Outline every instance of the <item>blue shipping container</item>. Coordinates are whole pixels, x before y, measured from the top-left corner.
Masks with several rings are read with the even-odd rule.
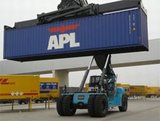
[[[4,31],[4,57],[5,59],[21,61],[26,61],[48,59],[54,58],[69,57],[73,57],[97,54],[100,52],[111,53],[111,54],[116,53],[134,52],[139,51],[144,51],[148,50],[148,41],[147,20],[147,16],[143,10],[139,8],[134,8],[134,9],[119,11],[110,13],[106,13],[103,15],[92,16],[66,20],[57,22],[29,27],[22,28],[16,29],[9,29]]]

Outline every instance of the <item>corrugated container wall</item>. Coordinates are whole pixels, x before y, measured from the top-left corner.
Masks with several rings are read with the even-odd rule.
[[[40,25],[29,27],[17,29],[13,29],[5,30],[4,35],[4,57],[5,59],[22,61],[37,60],[56,58],[67,57],[81,56],[88,55],[92,55],[96,54],[100,52],[111,53],[111,54],[116,53],[120,53],[140,51],[144,51],[148,50],[148,43],[147,20],[147,16],[143,10],[138,8],[133,9],[115,12],[110,13],[106,13],[103,15],[92,16],[55,22],[48,24]]]
[[[15,99],[13,100],[18,99],[35,99],[39,98],[40,94],[39,95],[40,91],[39,86],[40,88],[39,80],[40,80],[39,76],[29,75],[0,75],[0,100],[10,100]]]

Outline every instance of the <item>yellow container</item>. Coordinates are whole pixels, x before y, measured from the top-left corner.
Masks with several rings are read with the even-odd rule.
[[[0,100],[4,100],[21,99],[25,99],[27,98],[34,99],[39,97],[39,91],[40,93],[39,85],[40,87],[39,82],[39,76],[22,75],[1,75],[0,78]]]
[[[160,96],[160,87],[148,87],[147,94],[149,96]]]
[[[160,94],[160,87],[156,87],[156,94],[159,98]]]
[[[155,89],[156,96],[160,96],[160,87],[154,87]]]
[[[59,98],[60,93],[59,88],[59,81],[60,83],[59,79],[55,78],[40,78],[40,98]]]
[[[122,84],[120,83],[116,83],[117,88],[118,87],[121,87]]]
[[[89,85],[90,84],[86,83],[84,89],[85,92],[88,92],[89,90]]]
[[[145,96],[147,94],[147,90],[148,90],[147,86],[139,85],[130,85],[130,95],[132,95]]]

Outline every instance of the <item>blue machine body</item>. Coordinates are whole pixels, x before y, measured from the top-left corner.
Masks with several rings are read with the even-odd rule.
[[[73,97],[73,104],[77,106],[78,107],[84,106],[84,107],[88,105],[88,101],[90,96],[93,95],[106,95],[106,93],[90,93],[86,92],[86,93],[84,92],[80,92],[82,93],[65,93],[61,95],[72,95]],[[109,108],[120,106],[122,105],[122,97],[125,93],[125,92],[124,88],[117,88],[116,91],[115,96],[109,96],[107,97],[108,99],[108,103],[107,101],[108,105],[108,109]]]
[[[73,57],[93,55],[100,52],[106,52],[111,54],[116,53],[121,53],[141,51],[148,50],[148,39],[147,20],[147,16],[143,10],[139,8],[132,8],[132,9],[120,11],[117,11],[109,13],[105,13],[102,15],[91,16],[73,19],[58,21],[52,23],[27,27],[16,29],[8,29],[4,31],[4,59],[14,60],[19,61],[28,61],[48,59],[54,58],[69,57]]]

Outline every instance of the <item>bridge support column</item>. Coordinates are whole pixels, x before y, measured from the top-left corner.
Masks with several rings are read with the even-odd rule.
[[[65,85],[68,86],[69,86],[69,72],[66,70],[57,70],[53,71],[53,77],[55,77],[59,79],[60,81],[60,86],[59,84],[60,87]]]

